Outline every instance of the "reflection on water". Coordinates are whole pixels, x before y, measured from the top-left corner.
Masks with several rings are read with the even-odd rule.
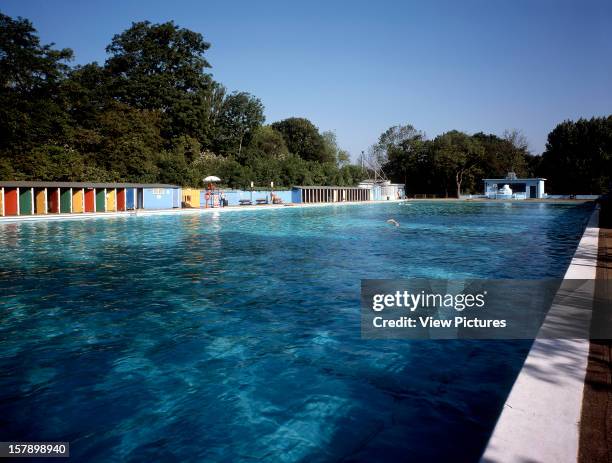
[[[72,456],[81,461],[203,461],[364,461],[476,460],[530,344],[526,342],[436,341],[421,342],[360,340],[359,322],[359,283],[361,278],[429,277],[434,278],[538,278],[562,276],[590,211],[589,207],[543,204],[445,203],[441,202],[274,210],[238,213],[0,224],[0,372],[0,415],[4,440],[70,440]],[[390,227],[385,220],[395,218],[401,227]]]

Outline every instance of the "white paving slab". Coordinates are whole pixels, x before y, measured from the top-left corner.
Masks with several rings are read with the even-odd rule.
[[[482,462],[520,462],[566,463],[578,461],[579,424],[589,349],[588,332],[590,323],[594,286],[592,282],[568,283],[573,286],[572,300],[579,303],[568,304],[562,295],[557,295],[510,393],[482,458]],[[577,279],[594,280],[596,275],[599,228],[598,223],[598,210],[592,215],[564,278],[568,280]],[[546,331],[557,327],[570,319],[572,329],[582,331],[581,339],[546,339]]]

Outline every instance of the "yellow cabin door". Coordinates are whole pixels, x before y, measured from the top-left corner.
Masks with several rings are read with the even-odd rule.
[[[116,194],[115,189],[111,189],[107,190],[107,211],[116,211]]]
[[[72,212],[75,213],[83,213],[84,211],[84,193],[82,189],[73,189],[73,197]]]
[[[46,193],[45,189],[36,189],[35,192],[35,213],[38,214],[46,214],[47,210],[46,203]]]

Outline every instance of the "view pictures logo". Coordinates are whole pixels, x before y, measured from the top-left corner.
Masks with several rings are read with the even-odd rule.
[[[460,312],[467,308],[482,308],[485,304],[485,298],[487,291],[480,293],[471,294],[429,293],[422,291],[418,293],[412,293],[406,290],[402,291],[398,291],[391,293],[374,294],[372,297],[372,311],[380,312],[386,309],[393,309],[397,308],[408,309],[411,313],[420,308],[451,308]]]

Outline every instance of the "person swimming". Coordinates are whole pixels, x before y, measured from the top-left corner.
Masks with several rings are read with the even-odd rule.
[[[387,223],[395,225],[397,227],[401,226],[400,225],[397,221],[391,218],[386,221]]]

